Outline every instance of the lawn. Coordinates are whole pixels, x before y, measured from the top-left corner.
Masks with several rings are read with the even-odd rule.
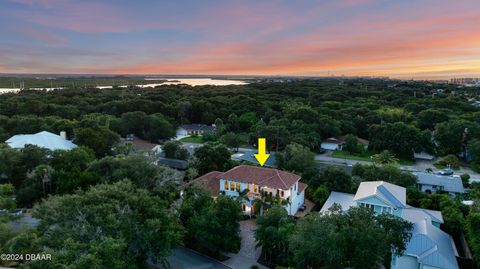
[[[353,160],[366,161],[370,161],[371,163],[371,159],[370,156],[374,154],[372,153],[367,151],[360,153],[352,154],[346,151],[333,151],[331,155],[331,157],[343,159]]]
[[[185,137],[179,140],[181,142],[199,143],[203,143],[205,142],[201,136],[188,136],[190,137]]]
[[[331,157],[342,159],[354,160],[363,161],[367,161],[372,162],[371,157],[374,153],[370,151],[365,151],[361,153],[356,153],[352,154],[346,151],[336,151],[332,152]],[[410,160],[399,159],[399,164],[402,165],[414,165],[415,163],[414,161]]]

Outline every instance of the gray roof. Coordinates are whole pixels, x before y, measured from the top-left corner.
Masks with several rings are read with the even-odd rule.
[[[177,169],[181,170],[185,170],[188,166],[188,161],[176,159],[166,158],[161,157],[157,159],[157,165],[162,165]]]
[[[65,139],[60,136],[46,131],[43,131],[35,134],[23,134],[15,135],[8,139],[6,142],[10,147],[19,149],[23,148],[27,145],[32,145],[51,150],[72,150],[78,146],[70,141]]]
[[[355,201],[366,198],[371,196],[375,196],[387,203],[391,204],[393,206],[398,208],[402,208],[406,207],[406,189],[402,187],[386,182],[381,181],[366,181],[361,183],[355,195],[354,200]]]
[[[244,161],[257,164],[258,162],[254,156],[257,152],[257,150],[250,150],[248,151],[244,151],[236,153],[232,155],[232,159],[240,161]],[[277,167],[276,158],[275,152],[271,152],[269,157],[265,163],[264,166],[269,167]]]
[[[215,127],[213,126],[202,124],[183,124],[185,125],[181,125],[180,128],[190,131],[214,131],[215,129]]]
[[[405,220],[406,220],[413,223],[427,219],[443,224],[444,222],[441,212],[439,211],[425,209],[408,206],[408,207],[403,209],[401,217]]]
[[[328,211],[330,207],[332,207],[334,203],[340,205],[343,211],[347,211],[349,208],[354,206],[353,199],[354,199],[354,195],[352,194],[337,192],[332,191],[329,196],[328,198],[322,207],[320,211],[321,213]]]
[[[424,220],[414,223],[412,234],[412,237],[407,246],[404,255],[407,255],[416,257],[418,262],[424,265],[432,266],[438,268],[459,269],[455,255],[459,255],[458,254],[452,239],[449,235],[438,228],[432,225],[429,221],[424,219]]]
[[[417,176],[418,180],[417,181],[418,184],[423,184],[430,185],[441,186],[443,187],[445,191],[449,192],[458,193],[463,193],[465,192],[461,179],[457,177],[448,176],[444,176],[435,174],[420,172],[416,173],[412,173]]]

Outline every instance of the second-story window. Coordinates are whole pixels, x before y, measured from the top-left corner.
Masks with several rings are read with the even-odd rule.
[[[236,183],[236,191],[239,192],[240,192],[240,183]]]
[[[254,184],[253,185],[253,191],[256,193],[258,193],[258,186]]]
[[[225,191],[228,190],[229,184],[228,186],[228,181],[225,181],[224,185],[224,189]]]
[[[230,182],[230,191],[234,191],[235,189],[235,183],[234,182]]]
[[[284,191],[282,189],[281,193],[281,197],[284,197]]]

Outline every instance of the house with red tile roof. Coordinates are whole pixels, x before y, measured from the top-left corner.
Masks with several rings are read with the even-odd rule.
[[[237,197],[246,193],[242,203],[242,209],[246,215],[251,215],[253,212],[253,205],[256,200],[266,197],[278,197],[282,202],[289,215],[295,215],[299,208],[304,204],[306,184],[300,182],[301,176],[276,169],[243,165],[239,165],[225,172],[213,171],[189,182],[187,185],[196,184],[206,189],[215,197],[221,194]]]

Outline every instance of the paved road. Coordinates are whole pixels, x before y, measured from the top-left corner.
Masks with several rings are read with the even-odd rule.
[[[242,238],[240,251],[238,253],[230,254],[229,255],[231,258],[223,263],[225,263],[235,269],[250,269],[254,265],[261,269],[268,269],[268,268],[256,262],[259,257],[261,253],[261,248],[255,248],[256,243],[254,236],[254,231],[256,228],[255,220],[246,220],[240,222],[240,233]]]
[[[366,164],[372,164],[372,162],[366,161],[352,160],[337,158],[332,157],[327,154],[315,154],[315,160],[321,163],[325,164],[329,164],[345,166],[350,167],[350,168],[357,163]],[[418,160],[414,165],[410,166],[401,166],[400,169],[415,172],[425,172],[427,168],[431,168],[434,173],[440,171],[432,165],[434,161]],[[454,170],[456,175],[460,175],[466,173],[470,175],[472,181],[480,181],[480,174],[475,172],[468,168],[462,167],[458,170]]]

